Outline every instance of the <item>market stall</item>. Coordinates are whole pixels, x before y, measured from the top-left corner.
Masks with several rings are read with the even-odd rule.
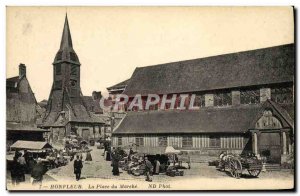
[[[24,156],[25,156],[27,160],[27,165],[29,161],[30,162],[36,162],[33,160],[37,160],[40,157],[43,163],[47,168],[51,167],[51,160],[47,158],[50,152],[51,152],[53,148],[50,144],[46,142],[36,141],[29,141],[19,140],[14,143],[14,144],[10,146],[10,150],[7,155],[7,158],[8,168],[14,157],[16,153],[20,153],[21,151]]]

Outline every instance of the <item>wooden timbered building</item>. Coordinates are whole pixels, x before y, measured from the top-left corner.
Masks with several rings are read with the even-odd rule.
[[[204,156],[217,156],[222,150],[238,154],[252,152],[260,156],[266,157],[269,163],[279,163],[285,161],[286,155],[293,153],[294,131],[294,82],[295,58],[294,43],[272,47],[197,59],[136,68],[123,93],[129,96],[129,105],[136,94],[141,94],[144,106],[149,94],[167,95],[169,99],[175,95],[176,101],[174,109],[167,107],[161,110],[160,103],[146,111],[133,108],[131,112],[127,110],[127,114],[113,132],[113,145],[126,147],[134,145],[142,151],[150,153],[158,153],[167,146],[172,146],[177,149]],[[184,104],[188,107],[192,94],[196,95],[194,105],[200,108],[196,110],[186,110],[178,109],[180,99],[179,94],[185,94],[190,95]]]
[[[37,125],[37,119],[41,117],[42,113],[42,109],[37,103],[35,96],[30,86],[29,80],[27,79],[26,72],[26,68],[25,64],[19,64],[19,76],[14,77],[6,79],[6,128],[7,150],[15,142],[19,140],[34,141],[45,141],[45,137],[47,130],[38,128]]]

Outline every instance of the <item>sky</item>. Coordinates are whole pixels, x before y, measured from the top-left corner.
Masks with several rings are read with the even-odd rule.
[[[81,63],[81,88],[84,95],[91,95],[93,91],[102,91],[102,94],[107,95],[106,88],[130,78],[135,68],[158,64],[192,59],[286,44],[294,42],[294,30],[293,11],[292,7],[7,7],[6,18],[6,72],[7,78],[18,75],[18,65],[23,62],[27,67],[27,77],[38,101],[48,99],[53,80],[53,61],[56,54],[59,49],[65,16],[67,12],[73,43],[73,47],[77,54]]]

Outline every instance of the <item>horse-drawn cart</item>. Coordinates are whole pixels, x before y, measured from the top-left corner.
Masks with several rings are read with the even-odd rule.
[[[245,156],[245,157],[230,155],[223,155],[225,156],[221,157],[220,163],[218,167],[222,170],[225,171],[225,170],[229,171],[232,177],[236,178],[240,178],[243,172],[244,171],[248,171],[249,175],[253,177],[257,177],[260,173],[262,169],[262,162],[255,156]]]

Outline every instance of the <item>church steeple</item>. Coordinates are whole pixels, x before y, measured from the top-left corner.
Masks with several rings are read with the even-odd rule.
[[[66,13],[64,26],[61,42],[60,47],[61,51],[63,48],[73,48],[71,35],[69,27],[68,18]]]
[[[73,48],[72,40],[69,25],[67,14],[66,13],[64,27],[61,40],[60,47],[60,48],[55,57],[53,64],[56,64],[64,62],[68,62],[73,64],[80,65],[80,63],[77,55]]]
[[[54,143],[58,142],[63,144],[63,138],[70,135],[71,131],[76,133],[78,136],[82,136],[82,130],[96,130],[95,124],[98,128],[99,125],[104,123],[101,119],[91,114],[86,105],[87,104],[83,98],[80,86],[80,63],[73,47],[69,24],[67,15],[66,15],[60,46],[53,63],[53,82],[47,105],[47,109],[43,118],[42,127],[49,128],[51,131],[51,141]],[[52,129],[52,127],[58,128],[60,129]],[[87,137],[91,139],[91,136]]]
[[[64,27],[61,40],[60,47],[55,57],[53,64],[53,90],[58,91],[65,92],[70,97],[71,101],[76,102],[80,101],[80,96],[81,92],[80,87],[80,63],[76,53],[73,48],[72,40],[69,25],[68,18],[66,14],[65,20]]]

